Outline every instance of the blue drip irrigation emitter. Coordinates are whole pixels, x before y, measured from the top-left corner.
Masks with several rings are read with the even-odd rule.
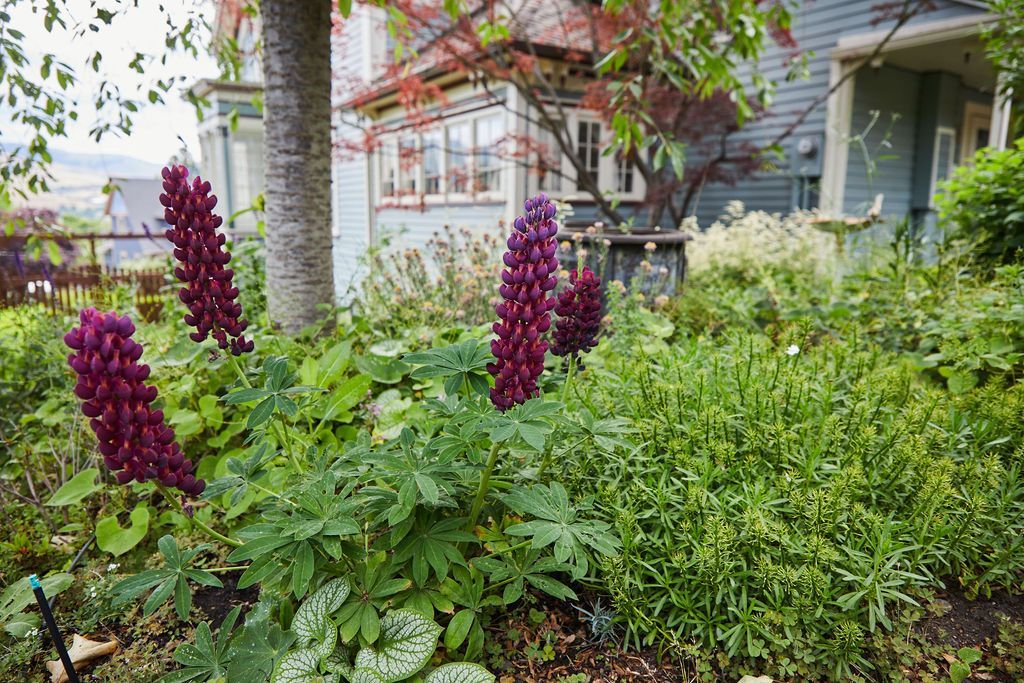
[[[40,607],[41,613],[50,633],[54,645],[63,664],[69,683],[79,683],[79,679],[70,658],[40,582],[36,575],[32,574],[29,578],[29,583]]]

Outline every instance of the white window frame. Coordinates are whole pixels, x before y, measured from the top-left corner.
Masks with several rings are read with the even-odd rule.
[[[472,186],[474,177],[473,145],[474,137],[474,128],[472,118],[464,116],[456,117],[442,119],[441,125],[443,130],[442,167],[443,190],[440,200],[447,202],[471,202],[473,198]],[[449,188],[450,177],[449,158],[451,151],[449,129],[456,126],[464,126],[468,132],[467,138],[468,146],[462,154],[466,160],[465,170],[466,168],[466,190],[457,192]]]
[[[592,175],[596,174],[596,181],[600,189],[603,185],[602,180],[602,164],[603,134],[601,121],[595,117],[587,116],[577,116],[574,124],[571,129],[574,144],[573,147],[577,156]],[[582,125],[586,126],[588,135],[592,136],[595,129],[597,133],[597,141],[588,140],[587,144],[596,144],[596,150],[587,149],[588,157],[592,152],[596,152],[596,159],[597,165],[596,169],[590,170],[590,158],[583,159],[580,150],[580,129]],[[579,176],[578,172],[574,188],[578,192],[586,192],[580,186]]]
[[[963,120],[961,126],[961,142],[959,150],[959,161],[961,165],[966,165],[971,162],[975,151],[981,148],[974,148],[974,138],[981,127],[989,129],[989,138],[984,146],[991,145],[993,136],[992,120],[993,114],[993,106],[969,101],[964,104]],[[979,125],[979,120],[984,120],[984,126]]]
[[[379,161],[377,165],[379,173],[378,194],[378,200],[382,201],[386,199],[396,199],[400,196],[397,192],[399,188],[399,161],[397,144],[398,138],[393,136],[387,136],[382,142],[376,155]],[[391,192],[385,193],[385,187],[389,170],[395,172],[391,182]]]
[[[504,129],[502,137],[507,136],[509,123],[508,117],[500,106],[483,109],[443,118],[427,131],[439,135],[440,143],[439,163],[440,171],[439,193],[426,194],[425,171],[422,156],[424,141],[424,133],[405,130],[398,130],[384,134],[377,155],[377,177],[379,181],[374,203],[390,202],[405,205],[460,203],[485,203],[504,202],[513,178],[509,171],[509,163],[497,156],[498,189],[486,191],[473,191],[477,181],[476,152],[478,147],[476,137],[476,120],[498,117]],[[467,192],[450,192],[449,171],[449,126],[464,125],[468,128],[468,146],[465,152],[467,160]],[[415,138],[420,157],[412,171],[415,175],[417,192],[411,195],[384,194],[384,181],[388,168],[393,165],[395,172],[395,190],[400,191],[403,175],[411,171],[401,169],[398,141]]]
[[[567,161],[555,135],[547,129],[541,129],[536,137],[539,146],[543,146],[547,155],[554,163],[550,170],[555,171],[550,175],[559,186],[555,188],[542,186],[542,176],[538,173],[534,175],[535,193],[540,190],[552,196],[560,196],[564,191],[567,179],[564,175]],[[537,149],[537,165],[540,166],[540,160],[541,150]],[[563,126],[567,125],[563,122]]]
[[[424,198],[439,197],[445,194],[446,187],[445,170],[446,142],[446,130],[441,126],[420,134],[420,150],[421,186]],[[429,137],[433,137],[436,141],[438,192],[427,192],[427,174],[425,160],[428,147],[427,142]]]
[[[410,131],[404,133],[400,132],[396,138],[398,196],[404,201],[409,197],[417,198],[422,194],[423,184],[422,180],[423,172],[422,158],[417,158],[422,149],[422,140],[420,134]],[[407,168],[402,154],[403,144],[411,141],[412,156],[419,159]],[[406,186],[411,179],[411,187]]]
[[[597,115],[586,110],[573,109],[566,112],[566,126],[569,131],[572,150],[578,150],[579,121],[596,122],[600,127],[600,154],[598,158],[598,187],[609,192],[611,197],[624,201],[640,201],[644,199],[646,192],[645,180],[634,164],[633,173],[633,190],[629,192],[620,192],[616,190],[618,186],[618,155],[604,153],[612,142],[612,133]],[[561,153],[561,166],[562,172],[560,190],[543,190],[554,199],[573,197],[578,201],[587,202],[590,195],[587,191],[578,189],[578,173],[567,155]],[[541,191],[539,177],[536,173],[531,173],[528,182],[530,194]]]
[[[495,111],[488,114],[473,117],[472,124],[471,138],[473,143],[472,148],[471,162],[472,172],[471,177],[474,188],[479,187],[482,171],[477,162],[482,151],[486,146],[479,141],[478,127],[483,121],[496,120],[500,128],[497,140],[487,143],[496,146],[508,135],[505,117],[502,111]],[[492,160],[492,165],[485,168],[488,173],[496,173],[497,181],[497,187],[484,191],[473,190],[475,196],[479,196],[488,199],[500,199],[505,188],[506,181],[503,161],[496,149],[490,151],[488,155]]]
[[[930,207],[934,209],[934,200],[937,190],[939,167],[940,145],[943,138],[949,139],[949,147],[948,162],[945,174],[943,180],[948,179],[954,170],[956,161],[955,157],[956,151],[957,136],[955,128],[944,126],[938,126],[936,130],[932,155],[932,163],[930,180],[929,203]]]

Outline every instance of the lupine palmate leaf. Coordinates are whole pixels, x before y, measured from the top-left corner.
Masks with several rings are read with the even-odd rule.
[[[381,622],[381,631],[376,648],[364,648],[357,654],[355,662],[356,669],[366,668],[378,674],[385,683],[392,683],[405,679],[419,671],[426,663],[435,650],[438,636],[442,629],[432,620],[418,613],[408,610],[394,610],[385,615]]]
[[[495,682],[495,676],[478,664],[467,662],[457,662],[444,665],[432,671],[426,677],[423,683],[491,683]]]

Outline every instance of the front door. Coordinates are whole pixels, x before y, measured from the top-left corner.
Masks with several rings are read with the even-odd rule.
[[[961,134],[960,164],[969,164],[977,150],[989,145],[992,115],[992,107],[987,105],[973,102],[968,102],[965,106],[964,117]]]

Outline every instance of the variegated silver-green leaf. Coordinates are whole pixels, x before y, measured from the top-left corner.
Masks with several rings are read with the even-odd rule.
[[[493,683],[496,677],[485,668],[477,664],[468,662],[456,662],[444,665],[432,671],[426,677],[423,683]]]
[[[321,658],[315,650],[306,648],[292,651],[284,655],[279,662],[271,678],[271,683],[337,683],[339,679],[336,674],[321,674],[318,667]]]
[[[395,683],[411,676],[422,668],[436,649],[438,636],[442,630],[434,621],[419,613],[408,610],[394,610],[385,615],[381,622],[381,632],[377,642],[377,648],[362,648],[356,656],[355,664],[356,668],[367,668],[373,671],[387,683]]]
[[[329,672],[340,674],[347,679],[351,678],[353,667],[349,660],[350,652],[344,647],[334,649],[334,650],[329,656],[322,660],[322,664]]]
[[[317,652],[322,661],[327,659],[335,650],[338,638],[338,628],[330,618],[326,618],[323,623],[321,633],[319,633],[311,646],[311,648]]]
[[[330,643],[330,649],[326,647],[328,640],[336,641],[337,635],[335,626],[330,621],[330,615],[338,609],[349,595],[350,589],[348,579],[338,578],[330,581],[305,600],[296,611],[292,624],[292,630],[298,637],[299,645],[306,645],[315,640],[321,643],[317,650],[323,653],[323,657],[329,656],[334,648],[334,643]],[[330,638],[328,631],[334,631],[334,639]]]
[[[385,683],[384,679],[377,675],[373,670],[366,668],[355,668],[349,677],[350,683]]]

